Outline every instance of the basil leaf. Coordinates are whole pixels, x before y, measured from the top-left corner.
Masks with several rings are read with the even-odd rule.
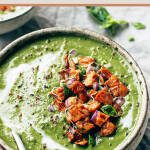
[[[132,24],[137,30],[145,29],[147,27],[145,25],[139,22],[136,22]]]
[[[63,85],[65,98],[70,97],[68,96],[74,95],[72,91],[65,85]]]
[[[86,73],[86,69],[84,67],[80,66],[78,66],[78,68],[81,72],[80,73],[81,75],[85,75]]]
[[[109,35],[114,36],[121,30],[122,30],[127,27],[128,27],[128,22],[124,20],[118,20],[114,19],[104,7],[99,7],[93,6],[91,7],[87,7],[88,11],[95,19],[99,21],[100,25],[102,25],[102,27],[106,30]]]
[[[135,41],[135,38],[134,37],[130,37],[127,39],[131,42]]]
[[[88,141],[89,145],[94,146],[96,145],[96,141],[94,137],[95,136],[89,135],[88,137]]]
[[[80,66],[78,66],[78,68],[80,71],[80,80],[83,80],[83,77],[86,73],[86,69],[84,67]]]
[[[113,106],[109,105],[105,105],[101,107],[101,111],[106,114],[113,117],[117,115],[117,111],[116,110]]]
[[[88,10],[90,14],[91,14],[102,24],[105,22],[107,22],[109,16],[109,12],[103,7],[98,7],[92,6],[90,7],[91,6],[87,7]]]

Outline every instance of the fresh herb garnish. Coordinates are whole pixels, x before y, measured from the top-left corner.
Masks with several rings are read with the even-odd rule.
[[[132,23],[132,25],[138,30],[145,29],[146,27],[143,23],[139,22]]]
[[[95,136],[89,135],[88,138],[88,142],[91,146],[95,146],[96,145],[96,141],[94,137]]]
[[[78,66],[78,69],[82,72],[79,72],[83,75],[87,74],[86,73],[86,72],[85,68],[84,68],[80,66]]]
[[[126,28],[127,26],[128,28],[128,22],[124,20],[118,20],[114,19],[104,7],[88,6],[90,7],[87,7],[88,10],[90,14],[96,18],[102,26],[108,33],[109,35],[114,36],[118,33],[119,30],[122,30]]]
[[[65,98],[69,97],[69,96],[73,95],[73,93],[65,84],[63,85]]]
[[[86,73],[86,69],[84,67],[80,66],[78,66],[78,68],[80,71],[80,76],[81,79],[82,81],[83,77]]]
[[[131,42],[135,41],[135,38],[134,37],[130,37],[127,39]]]
[[[113,106],[109,105],[105,105],[101,107],[101,111],[106,114],[113,117],[117,115],[117,111],[116,110]]]

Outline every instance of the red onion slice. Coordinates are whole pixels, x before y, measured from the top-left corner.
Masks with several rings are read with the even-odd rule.
[[[69,68],[69,63],[67,62],[69,61],[65,62],[65,68]]]
[[[48,108],[49,113],[50,112],[54,112],[55,110],[54,106],[53,105],[49,105]]]
[[[77,51],[73,49],[74,50],[72,50],[68,53],[71,55],[76,55],[77,53]]]
[[[65,106],[68,107],[70,106],[69,102],[69,98],[65,100]]]
[[[115,103],[116,103],[120,106],[122,106],[124,104],[125,100],[123,97],[118,97],[114,99]]]
[[[69,79],[66,84],[68,86],[72,84],[76,79],[74,78],[70,79]]]
[[[73,127],[71,126],[70,125],[69,130],[68,132],[72,133],[73,135],[75,131]]]
[[[100,76],[101,76],[105,79],[107,79],[106,75],[103,73],[101,73]]]
[[[69,74],[71,69],[69,68],[65,70],[67,71],[68,75]]]
[[[90,64],[90,66],[89,64],[86,70],[86,74],[87,73],[91,71],[96,71],[96,68]]]
[[[71,103],[70,98],[69,98],[65,100],[65,106],[68,107],[72,104]]]
[[[93,85],[93,89],[97,91],[99,87],[99,83],[98,82],[94,82]]]
[[[96,110],[92,116],[90,120],[91,120],[93,123],[96,118],[98,114],[98,110]]]

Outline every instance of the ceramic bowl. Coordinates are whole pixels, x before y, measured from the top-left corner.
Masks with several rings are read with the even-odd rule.
[[[35,12],[35,8],[31,6],[16,6],[16,11],[14,12],[9,12],[5,14],[0,14],[0,34],[3,34],[11,31],[14,30],[23,25],[30,20]]]
[[[135,72],[136,76],[140,82],[141,84],[141,94],[142,92],[141,99],[141,106],[139,112],[140,112],[138,116],[137,122],[134,128],[128,135],[123,142],[118,145],[115,149],[118,150],[126,149],[129,150],[134,150],[137,146],[142,138],[143,135],[146,128],[147,123],[148,119],[148,114],[147,116],[148,110],[148,93],[146,83],[142,72],[138,65],[130,54],[123,48],[118,44],[109,38],[105,36],[85,29],[75,28],[61,28],[57,27],[55,28],[49,28],[36,31],[23,36],[16,40],[10,44],[0,52],[0,61],[4,60],[2,59],[7,59],[7,55],[14,52],[16,47],[20,46],[26,42],[31,40],[32,39],[37,39],[43,36],[47,35],[51,36],[53,33],[53,35],[57,34],[58,35],[63,33],[64,34],[83,35],[90,38],[98,40],[103,41],[113,47],[116,51],[121,54],[131,66],[133,71]],[[4,147],[6,146],[4,145],[3,145]]]

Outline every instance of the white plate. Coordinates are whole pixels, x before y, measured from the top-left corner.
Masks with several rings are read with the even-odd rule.
[[[6,14],[0,14],[0,34],[3,34],[11,31],[14,30],[23,25],[32,18],[32,17],[35,12],[35,8],[31,6],[16,6],[16,10],[13,12],[6,12]]]

